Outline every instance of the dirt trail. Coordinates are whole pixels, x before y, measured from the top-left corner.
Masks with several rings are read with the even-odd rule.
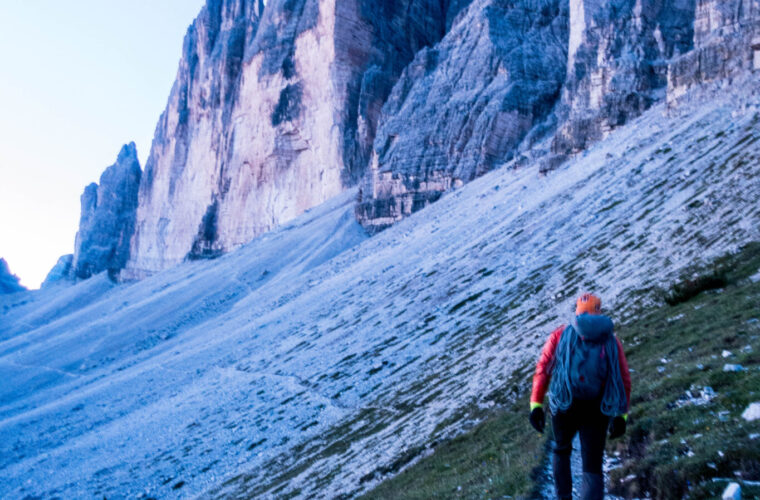
[[[580,438],[576,435],[573,444],[573,452],[571,456],[571,467],[573,478],[573,498],[579,498],[582,472],[582,463],[580,449]],[[544,483],[541,492],[541,498],[545,500],[556,500],[552,473],[551,454],[553,447],[553,441],[549,452],[544,462],[544,468],[540,480]],[[620,464],[617,458],[606,453],[604,461],[604,468],[605,484],[607,483],[609,471],[615,468]],[[605,500],[623,500],[622,497],[605,494]]]

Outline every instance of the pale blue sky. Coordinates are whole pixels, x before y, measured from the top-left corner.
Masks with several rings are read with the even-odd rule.
[[[103,170],[114,162],[121,146],[129,141],[136,141],[141,164],[147,159],[155,125],[165,105],[175,76],[185,32],[204,4],[204,0],[0,0],[0,254],[27,287],[37,288],[60,255],[72,252],[79,216],[79,197],[86,184],[98,180]]]

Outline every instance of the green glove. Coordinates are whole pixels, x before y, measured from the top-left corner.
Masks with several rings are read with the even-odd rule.
[[[613,439],[623,436],[626,430],[626,419],[622,416],[617,416],[613,418],[610,427],[610,438]]]

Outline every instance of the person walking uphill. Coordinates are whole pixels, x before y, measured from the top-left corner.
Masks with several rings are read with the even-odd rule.
[[[585,500],[604,499],[604,482],[602,472],[603,453],[608,429],[612,438],[621,437],[625,432],[631,391],[630,376],[622,345],[613,332],[613,323],[610,318],[601,314],[601,299],[591,294],[583,294],[576,301],[576,315],[568,325],[563,325],[552,332],[541,353],[534,376],[530,407],[530,422],[538,432],[543,433],[545,422],[543,401],[548,388],[552,423],[555,440],[552,463],[556,494],[560,500],[572,499],[572,483],[570,461],[573,440],[577,432],[580,436],[583,471],[581,498]]]

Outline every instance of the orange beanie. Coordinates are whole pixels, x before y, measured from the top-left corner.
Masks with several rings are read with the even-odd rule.
[[[601,314],[601,299],[598,297],[590,293],[584,293],[577,299],[576,306],[576,316],[584,313],[595,314]]]

